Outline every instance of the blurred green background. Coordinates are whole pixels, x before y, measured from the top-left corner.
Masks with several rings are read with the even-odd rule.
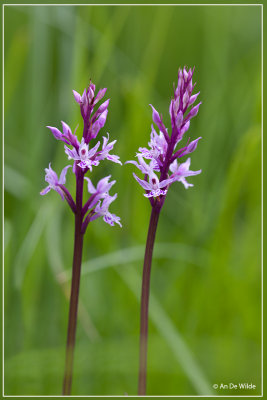
[[[191,158],[193,171],[202,168],[202,174],[188,180],[196,185],[186,191],[180,183],[172,185],[160,217],[152,271],[148,363],[148,395],[260,394],[261,376],[261,270],[260,266],[261,76],[261,10],[259,6],[151,7],[118,6],[44,7],[5,7],[5,75],[4,79],[5,157],[5,368],[4,373],[5,395],[61,394],[65,349],[74,222],[70,210],[54,191],[42,198],[38,193],[45,187],[44,169],[51,160],[54,170],[60,172],[67,162],[62,143],[56,141],[45,125],[61,127],[60,120],[66,121],[73,129],[79,123],[78,134],[81,138],[82,121],[71,90],[82,92],[91,79],[99,87],[108,87],[107,97],[111,98],[107,123],[99,137],[109,131],[111,139],[117,139],[116,152],[123,162],[133,158],[139,146],[145,146],[149,140],[151,120],[150,102],[163,114],[166,125],[170,126],[168,108],[179,65],[196,66],[195,76],[202,103],[199,114],[191,121],[190,138],[203,137]],[[111,227],[99,219],[90,225],[85,238],[73,386],[75,395],[137,394],[139,337],[139,304],[142,262],[151,206],[131,174],[136,169],[130,165],[122,166],[105,161],[91,175],[93,182],[110,173],[117,183],[114,189],[119,197],[110,210],[122,218],[123,228]],[[250,382],[257,386],[253,392],[238,390],[213,390],[212,384]],[[74,179],[70,171],[67,176],[68,187],[74,194]]]

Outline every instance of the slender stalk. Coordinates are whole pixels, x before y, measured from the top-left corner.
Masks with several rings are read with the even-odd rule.
[[[152,209],[149,226],[146,245],[143,270],[142,287],[141,304],[140,327],[140,348],[139,371],[139,376],[138,395],[146,395],[146,386],[147,364],[147,350],[148,328],[148,321],[149,299],[150,284],[151,266],[153,250],[157,226],[159,217],[160,209],[156,204]]]
[[[75,226],[74,252],[73,257],[72,281],[71,288],[71,292],[69,312],[68,330],[67,339],[65,369],[63,387],[63,395],[70,395],[71,391],[73,364],[76,330],[77,320],[78,304],[80,279],[83,243],[83,234],[81,229],[82,225],[82,208],[83,186],[83,174],[79,169],[76,176],[76,203]]]

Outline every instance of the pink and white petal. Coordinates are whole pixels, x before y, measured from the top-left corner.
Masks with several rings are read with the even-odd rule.
[[[186,175],[189,170],[191,162],[190,156],[184,163],[180,164],[177,171],[181,176]]]
[[[127,161],[123,164],[133,164],[138,168],[140,169],[140,166],[137,161],[133,160],[128,160],[130,161]]]
[[[121,161],[119,160],[119,156],[115,155],[110,155],[108,154],[106,158],[110,161],[115,162],[113,163],[117,163],[121,165],[122,165]]]
[[[187,182],[185,178],[183,177],[179,179],[180,183],[181,181],[182,183],[187,190],[189,187],[193,187],[194,185]]]
[[[92,194],[96,193],[97,191],[93,184],[92,185],[92,181],[87,177],[84,178],[87,180],[88,184],[88,192]]]
[[[69,159],[80,160],[80,158],[75,148],[71,149],[73,150],[69,149],[65,144],[64,149],[65,147],[65,152],[68,156]]]
[[[88,158],[90,158],[94,156],[100,144],[100,141],[98,141],[96,145],[91,149],[88,150]]]
[[[162,188],[167,186],[173,182],[174,180],[173,178],[169,178],[164,180],[160,182],[159,183],[159,188]]]
[[[144,158],[148,159],[152,159],[154,157],[151,155],[151,151],[146,148],[139,147],[138,151],[141,153],[137,153],[137,155],[141,155]]]
[[[102,204],[101,208],[103,211],[108,210],[108,209],[110,205],[117,197],[117,193],[116,193],[112,196],[107,195],[102,202]]]
[[[69,166],[64,167],[62,171],[59,179],[59,183],[64,185],[66,181],[66,174],[69,167],[70,169],[71,165],[67,165]]]
[[[40,193],[40,195],[46,195],[51,189],[50,185],[49,187],[48,185],[47,187],[43,189]]]
[[[101,192],[105,192],[109,190],[110,189],[107,189],[109,186],[111,182],[109,184],[109,180],[111,176],[111,175],[108,176],[103,178],[98,182],[97,187],[97,191]],[[116,181],[113,181],[113,185],[115,182]]]
[[[151,185],[147,182],[143,180],[142,180],[137,176],[136,175],[134,172],[133,175],[134,177],[140,185],[146,190],[151,190]]]
[[[177,172],[178,168],[178,163],[176,158],[172,163],[171,163],[169,168],[172,173],[173,173]]]

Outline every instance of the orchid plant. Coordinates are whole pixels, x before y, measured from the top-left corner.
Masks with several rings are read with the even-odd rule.
[[[118,156],[109,153],[113,150],[116,140],[109,142],[109,135],[103,138],[102,147],[99,140],[96,144],[91,144],[96,138],[100,130],[105,124],[108,111],[109,99],[104,102],[96,109],[96,105],[104,96],[106,92],[106,88],[100,90],[95,95],[95,86],[91,81],[89,87],[85,89],[82,95],[73,90],[74,98],[79,105],[83,121],[83,135],[80,142],[75,134],[65,122],[62,122],[62,132],[57,128],[49,126],[48,127],[56,139],[64,142],[64,148],[69,160],[73,160],[73,165],[68,165],[64,167],[59,177],[52,168],[50,163],[48,168],[45,169],[45,180],[49,185],[39,193],[45,196],[52,188],[61,196],[62,200],[66,200],[75,216],[75,224],[74,247],[71,290],[68,327],[66,357],[63,387],[63,395],[69,395],[71,390],[74,352],[79,292],[81,266],[83,246],[83,238],[89,223],[98,218],[102,217],[105,222],[112,226],[117,223],[121,228],[120,218],[109,211],[110,204],[116,199],[117,194],[111,195],[108,193],[116,181],[110,181],[110,175],[100,180],[95,187],[89,177],[85,176],[88,171],[92,172],[93,167],[98,166],[102,160],[106,159],[115,163],[121,164]],[[67,171],[71,167],[76,179],[76,198],[75,202],[65,185]],[[90,195],[87,201],[83,203],[83,197],[84,183],[86,183]]]
[[[177,87],[174,86],[174,95],[170,102],[169,111],[171,123],[171,130],[170,135],[164,124],[162,118],[152,105],[152,118],[160,133],[157,133],[152,123],[152,130],[149,143],[147,148],[140,147],[137,156],[138,161],[127,161],[127,163],[133,163],[144,175],[144,179],[140,179],[134,172],[133,176],[145,191],[144,196],[148,198],[151,204],[152,208],[147,238],[143,270],[141,302],[140,329],[140,347],[139,378],[138,395],[146,395],[147,353],[149,296],[152,257],[155,238],[160,212],[165,201],[168,190],[171,184],[175,182],[181,182],[186,189],[194,185],[185,179],[194,175],[200,174],[202,170],[194,171],[190,170],[190,158],[179,164],[177,160],[194,152],[201,137],[191,141],[189,138],[183,147],[178,148],[190,126],[190,122],[193,117],[197,115],[201,103],[193,106],[200,92],[193,94],[195,85],[192,81],[194,70],[185,68],[178,70],[178,80]]]

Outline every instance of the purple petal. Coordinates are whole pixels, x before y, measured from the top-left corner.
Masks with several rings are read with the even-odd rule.
[[[97,121],[100,127],[100,130],[105,124],[108,112],[107,108],[99,117]]]
[[[176,118],[175,123],[176,123],[176,127],[179,129],[181,127],[183,120],[183,112],[181,111],[179,111]]]
[[[193,141],[191,141],[187,147],[186,151],[179,156],[182,157],[182,155],[185,155],[193,152],[197,148],[198,142],[202,137],[200,137],[198,138]]]
[[[187,89],[183,96],[183,108],[184,110],[187,106],[189,99],[189,95]]]
[[[70,133],[72,135],[70,127],[63,121],[61,121],[62,126],[63,130],[63,134],[68,137],[70,136]]]
[[[64,201],[65,198],[63,192],[59,187],[55,187],[55,191],[60,195],[63,201]]]
[[[196,105],[196,106],[192,108],[188,114],[185,119],[187,121],[191,119],[192,118],[197,115],[199,108],[202,103],[201,102]]]
[[[88,184],[88,192],[92,194],[96,193],[97,191],[96,189],[89,178],[87,177],[84,178],[87,180]]]
[[[97,191],[102,192],[102,193],[105,192],[109,191],[109,190],[113,184],[115,184],[116,181],[113,181],[109,183],[109,178],[110,180],[111,175],[108,176],[103,178],[98,182],[97,187]]]
[[[183,126],[181,129],[181,136],[183,136],[185,132],[189,129],[190,125],[190,121],[187,121]]]
[[[69,149],[65,144],[64,149],[65,147],[65,153],[68,155],[69,159],[79,160],[80,158],[75,148],[71,150],[72,149]]]
[[[93,124],[91,132],[91,137],[94,138],[96,137],[99,131],[105,124],[107,116],[108,110],[106,109]]]
[[[178,169],[178,163],[176,158],[172,163],[171,163],[169,168],[172,173],[175,173]]]
[[[62,171],[59,179],[59,183],[64,185],[66,181],[66,174],[69,167],[70,169],[71,165],[67,165],[69,166],[64,167]]]
[[[173,100],[171,100],[169,108],[169,114],[172,119],[173,105]]]
[[[50,162],[49,164],[49,168],[45,168],[46,175],[45,176],[45,181],[49,183],[49,184],[53,186],[57,184],[58,182],[58,177],[55,171],[52,169],[51,164]]]
[[[82,104],[82,98],[80,94],[74,90],[73,89],[73,94],[76,102],[80,104]]]
[[[115,155],[112,155],[108,154],[106,158],[110,161],[117,163],[121,165],[122,165],[121,161],[119,160],[119,156]]]
[[[85,104],[87,101],[86,93],[86,89],[85,88],[81,98],[82,104]]]
[[[189,105],[192,105],[195,101],[200,93],[199,91],[197,94],[191,96],[189,101]]]
[[[128,160],[130,161],[127,161],[123,164],[133,164],[138,168],[140,169],[140,166],[137,161],[133,160]]]
[[[104,96],[106,92],[107,88],[103,88],[105,89],[100,89],[96,96],[94,101],[94,105],[98,103],[97,102],[101,100]]]
[[[98,141],[96,145],[91,149],[89,149],[88,154],[88,158],[90,158],[94,156],[100,144],[100,141]]]
[[[151,185],[147,182],[143,180],[142,180],[133,173],[134,178],[135,178],[140,185],[146,190],[151,190]]]
[[[62,134],[57,128],[49,126],[46,127],[51,130],[52,133],[57,140],[62,140]]]
[[[159,183],[159,188],[162,188],[169,185],[169,184],[173,182],[173,179],[169,178],[164,180],[160,182]]]
[[[102,216],[101,215],[100,213],[98,213],[94,214],[94,215],[90,217],[90,221],[92,221]]]

